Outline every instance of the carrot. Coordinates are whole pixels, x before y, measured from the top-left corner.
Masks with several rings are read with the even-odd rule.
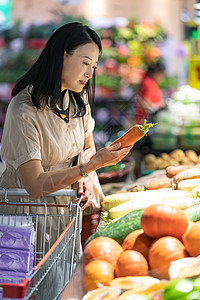
[[[186,170],[194,167],[187,165],[180,165],[178,166],[168,166],[166,169],[166,175],[168,178],[172,178],[172,177],[177,175],[180,172],[184,170]]]
[[[121,143],[121,145],[119,149],[121,149],[132,145],[146,135],[149,130],[150,127],[153,127],[158,124],[156,123],[157,124],[148,123],[147,124],[145,119],[142,125],[137,124],[132,127],[123,135],[119,138],[114,141],[114,142],[110,144],[113,145],[117,143]],[[89,159],[91,160],[95,155],[95,154]]]
[[[158,123],[154,124],[150,123],[146,123],[146,120],[143,121],[145,122],[141,125],[137,124],[132,127],[123,135],[119,138],[114,141],[111,145],[113,145],[117,143],[121,143],[120,149],[126,147],[133,145],[136,142],[146,135],[149,130],[150,127],[153,127]]]
[[[171,186],[171,181],[168,177],[167,179],[154,180],[150,181],[149,182],[145,184],[145,188],[148,190],[153,190],[163,188],[170,188]]]
[[[174,183],[176,185],[181,181],[189,179],[200,179],[200,168],[195,167],[197,168],[192,167],[194,168],[187,169],[180,172],[175,176],[172,179],[172,183]]]

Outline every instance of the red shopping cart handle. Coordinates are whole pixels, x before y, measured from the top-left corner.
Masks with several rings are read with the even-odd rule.
[[[28,278],[25,278],[22,282],[18,284],[10,283],[6,283],[0,284],[0,288],[1,286],[3,289],[3,297],[8,298],[24,298],[26,293],[26,292],[29,282]]]

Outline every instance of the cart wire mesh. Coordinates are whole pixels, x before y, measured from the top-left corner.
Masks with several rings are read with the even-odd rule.
[[[73,271],[81,256],[81,240],[82,214],[80,205],[83,194],[75,205],[71,201],[69,205],[59,204],[12,202],[8,200],[8,196],[28,196],[27,192],[23,189],[6,189],[0,188],[0,194],[2,197],[2,202],[0,202],[0,223],[9,226],[18,226],[27,224],[33,224],[35,229],[34,262],[34,267],[26,276],[26,278],[17,278],[13,279],[8,277],[4,278],[0,277],[0,299],[25,299],[48,300],[59,299],[62,292],[72,275]],[[2,207],[7,208],[10,206],[36,206],[40,207],[40,213],[20,214],[10,214],[8,208],[8,213],[2,213]],[[63,189],[57,192],[49,194],[48,196],[60,196],[77,197],[76,191]],[[52,206],[58,208],[58,213],[54,214],[47,212]],[[57,234],[56,241],[52,244],[51,235],[56,230]],[[66,223],[66,227],[62,233],[60,226],[63,219]]]

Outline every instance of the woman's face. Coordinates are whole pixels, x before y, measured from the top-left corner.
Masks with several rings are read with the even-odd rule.
[[[92,42],[93,43],[88,43],[79,47],[75,49],[71,55],[65,52],[64,55],[61,83],[62,83],[61,90],[67,89],[76,92],[81,92],[83,88],[89,79],[92,78],[93,73],[98,61],[99,52],[99,48],[96,44]]]

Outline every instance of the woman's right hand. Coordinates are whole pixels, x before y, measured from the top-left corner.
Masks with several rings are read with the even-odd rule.
[[[120,149],[121,143],[116,143],[118,144],[110,145],[97,151],[93,158],[92,159],[93,163],[99,168],[111,165],[115,165],[116,164],[124,158],[130,151],[133,146],[134,145]]]

